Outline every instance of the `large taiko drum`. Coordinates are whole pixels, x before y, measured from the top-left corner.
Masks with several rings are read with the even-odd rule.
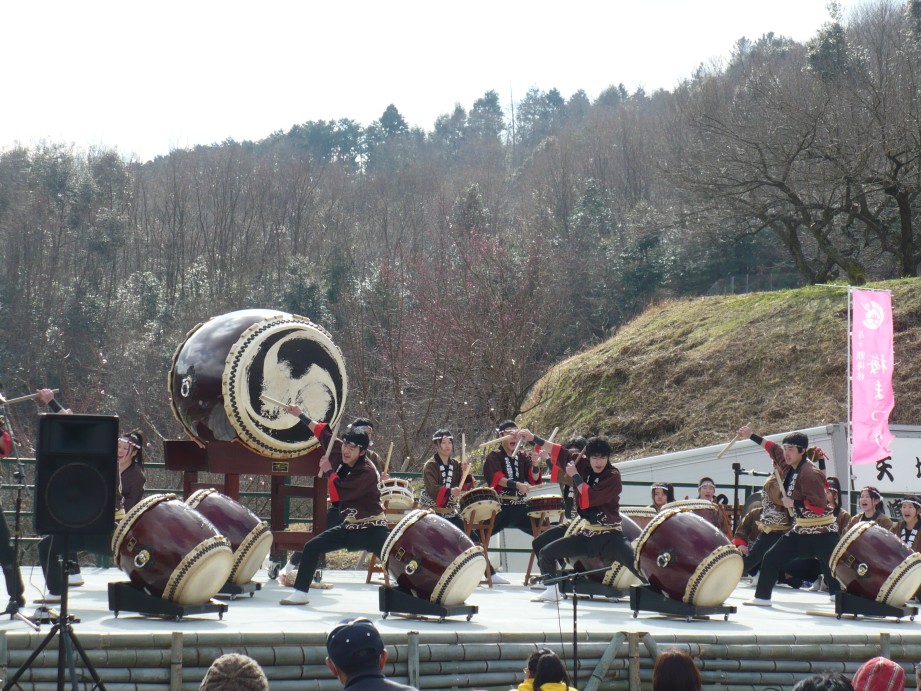
[[[501,505],[499,501],[497,492],[491,487],[479,487],[468,490],[458,497],[458,513],[467,524],[476,524],[488,521],[494,514],[498,514],[501,510]]]
[[[642,530],[657,513],[656,509],[646,506],[621,506],[619,512],[622,517],[626,516],[633,520]]]
[[[718,528],[692,511],[665,507],[645,526],[635,545],[635,567],[645,575],[651,587],[673,599],[697,606],[708,607],[721,605],[739,583],[743,570],[743,556]]]
[[[429,510],[417,509],[407,514],[392,530],[382,549],[381,560],[400,589],[436,604],[448,606],[462,604],[484,577],[486,562],[482,548],[474,545],[470,538],[447,520]]]
[[[302,455],[318,444],[316,437],[283,407],[264,398],[297,405],[313,420],[335,424],[342,415],[346,398],[347,380],[341,352],[324,329],[303,317],[261,308],[233,312],[216,317],[190,331],[175,353],[167,382],[172,410],[189,435],[202,442],[238,440],[255,453],[272,458],[289,458]]]
[[[684,511],[689,511],[703,518],[715,526],[722,531],[723,524],[721,519],[722,509],[713,502],[701,499],[692,499],[690,500],[680,500],[668,503],[663,506],[661,510],[672,509],[672,508]]]
[[[404,512],[413,508],[415,501],[414,492],[408,480],[400,478],[389,478],[379,483],[378,488],[381,494],[381,502],[386,505],[388,512]]]
[[[640,580],[636,576],[628,567],[618,562],[610,562],[600,557],[581,556],[576,559],[572,565],[577,572],[596,571],[587,577],[591,580],[619,590],[627,590],[633,585],[639,584]],[[627,516],[621,515],[623,533],[628,542],[633,543],[640,535],[642,530],[636,522]],[[578,518],[572,521],[568,527],[564,536],[568,537],[579,534],[587,524],[586,519]],[[607,568],[607,571],[602,572],[597,570]]]
[[[204,516],[170,494],[159,494],[146,497],[131,509],[117,526],[112,539],[112,548],[116,565],[127,574],[132,582],[149,593],[180,604],[188,605],[205,603],[219,591],[227,581],[233,567],[233,554],[229,542]]]
[[[250,582],[271,550],[273,539],[268,524],[251,511],[238,502],[214,489],[199,489],[186,499],[186,504],[206,517],[229,542],[233,555],[233,566],[228,580],[237,585],[243,585]]]
[[[896,535],[873,523],[861,521],[847,531],[840,539],[830,558],[829,565],[833,575],[840,581],[849,593],[896,607],[903,607],[921,586],[921,554],[912,551]]]

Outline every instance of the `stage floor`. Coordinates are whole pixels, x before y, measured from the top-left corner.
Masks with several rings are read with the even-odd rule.
[[[70,589],[69,612],[80,619],[77,631],[89,633],[165,633],[170,631],[228,633],[253,633],[270,632],[303,633],[326,632],[341,619],[362,616],[371,618],[383,633],[414,631],[422,633],[446,632],[559,633],[563,639],[571,635],[573,623],[573,601],[565,598],[559,604],[530,602],[538,592],[523,586],[523,573],[505,574],[514,584],[490,587],[479,586],[466,603],[480,607],[469,623],[462,617],[448,618],[445,622],[402,618],[393,614],[384,621],[379,608],[379,584],[365,584],[365,571],[326,571],[323,580],[335,586],[329,590],[311,590],[308,606],[281,606],[278,601],[292,590],[281,586],[261,571],[254,580],[262,584],[262,590],[250,597],[245,595],[226,602],[229,608],[221,620],[215,613],[190,616],[178,622],[123,612],[116,618],[108,607],[108,582],[128,580],[116,569],[83,568],[84,585]],[[742,582],[724,604],[738,607],[726,622],[721,615],[702,620],[687,620],[642,610],[635,619],[628,602],[580,598],[577,611],[579,632],[587,634],[610,634],[614,632],[639,632],[698,635],[711,632],[722,636],[762,634],[860,634],[875,635],[885,631],[901,634],[920,633],[919,622],[892,619],[836,618],[827,594],[793,590],[781,585],[774,589],[774,608],[742,606],[742,601],[754,595],[752,585]],[[34,599],[41,597],[42,576],[39,568],[23,568],[28,603],[24,611],[29,616],[35,609]],[[22,621],[3,619],[0,628],[9,633],[27,630]],[[823,612],[829,617],[806,613]]]

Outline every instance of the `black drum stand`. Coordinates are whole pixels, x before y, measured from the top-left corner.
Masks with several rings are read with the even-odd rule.
[[[913,621],[918,612],[918,607],[907,605],[899,607],[878,602],[843,591],[835,594],[835,613],[837,618],[841,619],[843,615],[863,616],[883,618],[892,617],[899,619],[906,617]]]
[[[654,611],[663,614],[685,618],[688,622],[696,618],[709,618],[709,615],[723,615],[724,620],[728,620],[729,614],[734,614],[738,609],[734,606],[720,605],[716,606],[702,607],[689,604],[670,598],[649,586],[640,585],[630,587],[630,607],[633,611],[633,617],[636,618],[640,610]]]
[[[384,619],[391,614],[416,618],[436,618],[440,621],[444,621],[447,617],[460,616],[466,616],[467,621],[471,620],[474,614],[478,613],[478,606],[472,605],[463,605],[443,606],[415,596],[398,588],[382,587],[379,590],[379,607]]]
[[[260,591],[263,586],[259,583],[252,580],[243,584],[237,584],[230,581],[227,581],[218,592],[216,597],[224,597],[228,598],[232,601],[241,596],[247,594],[252,598],[256,592]]]
[[[159,617],[180,621],[185,617],[191,615],[217,613],[220,620],[228,609],[228,605],[213,599],[203,604],[179,604],[147,593],[139,587],[130,582],[117,582],[108,584],[109,609],[114,612],[116,617],[123,611],[135,612],[147,616]]]
[[[628,593],[624,591],[586,578],[584,579],[564,580],[559,582],[558,586],[561,593],[565,595],[573,597],[580,596],[594,597],[596,596],[619,600],[627,597]],[[564,571],[562,575],[567,575],[573,572],[569,571]]]

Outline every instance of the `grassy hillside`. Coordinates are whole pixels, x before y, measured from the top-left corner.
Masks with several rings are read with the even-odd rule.
[[[815,286],[795,290],[673,301],[656,305],[619,331],[613,338],[554,367],[536,384],[524,406],[520,422],[545,435],[559,425],[558,440],[575,433],[603,433],[611,436],[618,460],[726,442],[744,422],[765,434],[847,420],[847,290]],[[894,378],[896,406],[889,422],[921,425],[921,279],[906,279],[867,286],[891,290],[894,313],[895,349]]]

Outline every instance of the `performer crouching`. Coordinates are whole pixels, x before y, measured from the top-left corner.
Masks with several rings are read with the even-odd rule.
[[[369,444],[368,435],[353,428],[347,432],[339,443],[329,435],[323,433],[326,423],[311,421],[301,414],[301,419],[331,452],[320,463],[319,472],[329,476],[330,499],[336,504],[343,519],[341,523],[315,536],[304,545],[293,593],[280,601],[281,605],[301,605],[309,603],[307,596],[313,576],[320,558],[331,551],[339,550],[372,552],[380,558],[381,551],[388,534],[387,523],[380,500],[379,473],[365,454]]]
[[[557,560],[579,557],[601,557],[610,563],[619,562],[645,581],[635,569],[633,548],[623,534],[619,506],[622,484],[619,470],[610,462],[611,446],[607,438],[595,436],[588,440],[582,453],[573,453],[556,444],[550,444],[549,453],[564,469],[573,482],[576,510],[586,523],[579,532],[552,542],[541,549],[538,558],[540,569],[546,580],[557,575]],[[555,583],[534,600],[554,603],[560,599],[559,587]],[[545,445],[544,440],[535,437],[526,430],[520,430],[519,435],[530,435],[536,444]]]

